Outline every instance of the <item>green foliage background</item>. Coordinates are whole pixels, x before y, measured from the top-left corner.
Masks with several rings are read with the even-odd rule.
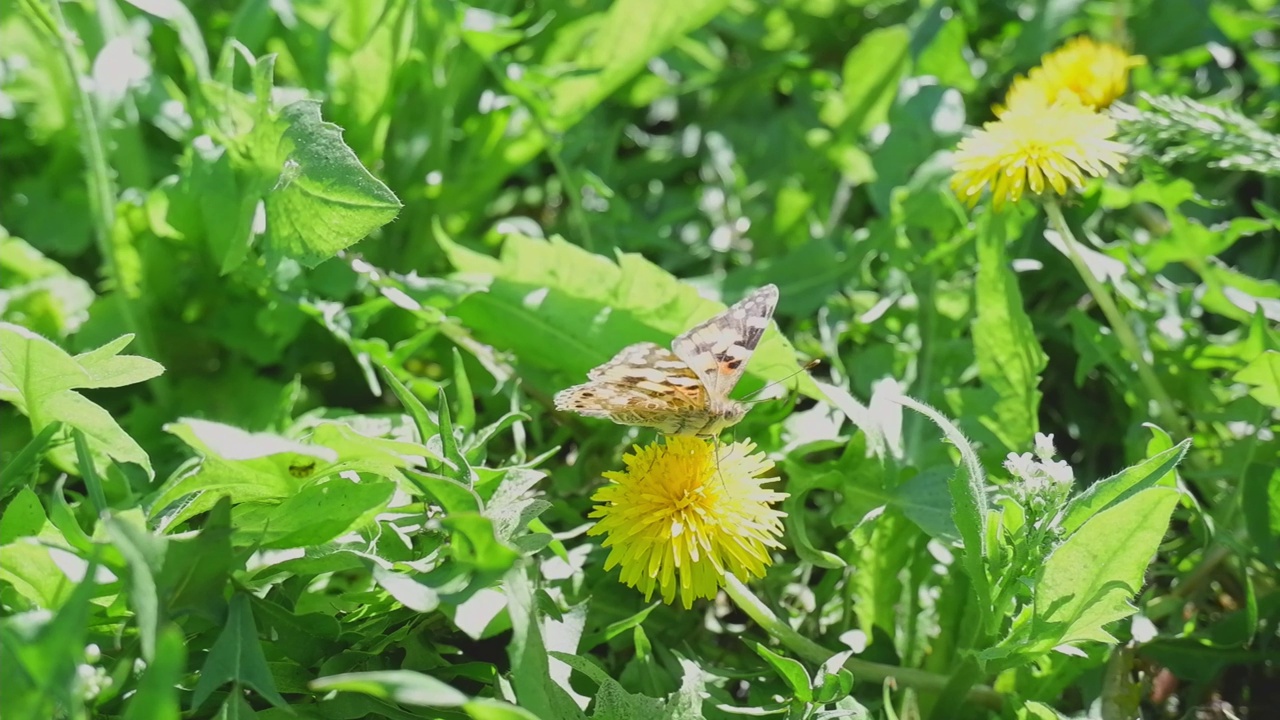
[[[7,717],[599,718],[722,717],[761,707],[789,717],[1181,717],[1195,709],[1260,718],[1280,711],[1276,672],[1280,511],[1280,184],[1280,14],[1270,0],[1086,0],[929,2],[806,0],[345,1],[18,0],[0,5],[0,611],[0,713]],[[603,570],[604,551],[585,535],[591,493],[642,431],[551,413],[550,397],[630,342],[668,340],[768,281],[780,287],[777,327],[760,346],[738,396],[821,358],[821,370],[786,381],[789,397],[757,405],[734,432],[770,454],[789,493],[787,548],[752,590],[778,623],[725,599],[686,610],[649,603]],[[949,150],[1041,55],[1080,32],[1121,42],[1146,58],[1117,117],[1135,149],[1128,170],[1067,199],[1089,270],[1113,291],[1165,398],[1154,394],[1033,202],[999,215],[965,209],[947,189]],[[1037,432],[1051,433],[1083,492],[1066,510],[1061,534],[1024,543],[1004,458],[1031,450]],[[951,419],[968,440],[893,402],[890,381]]]

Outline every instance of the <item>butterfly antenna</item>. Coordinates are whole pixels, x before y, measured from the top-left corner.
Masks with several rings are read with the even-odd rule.
[[[816,358],[809,362],[803,367],[783,378],[769,383],[755,391],[748,394],[747,397],[757,395],[774,386],[785,382],[798,375],[809,371],[821,364],[821,360]],[[742,402],[755,403],[764,402],[764,399],[751,401],[745,400]]]

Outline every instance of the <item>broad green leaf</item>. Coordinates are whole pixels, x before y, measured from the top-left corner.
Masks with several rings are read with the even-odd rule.
[[[1178,501],[1179,491],[1164,487],[1149,487],[1095,514],[1049,555],[1034,585],[1034,615],[1031,627],[1031,641],[1035,647],[1046,650],[1059,645],[1087,641],[1114,643],[1115,639],[1104,629],[1107,624],[1130,615],[1136,610],[1129,600],[1142,588],[1143,576],[1167,529],[1170,515]]]
[[[137,684],[137,692],[128,700],[122,720],[179,720],[181,713],[179,694],[179,686],[186,669],[186,651],[182,631],[175,626],[170,626],[162,630],[157,640],[154,660],[148,664],[141,674]]]
[[[813,702],[812,681],[804,667],[800,662],[777,653],[758,643],[749,643],[753,650],[773,667],[791,689],[796,699],[806,703]]]
[[[395,219],[401,207],[399,200],[385,185],[366,170],[342,139],[340,128],[322,120],[318,102],[303,100],[285,107],[270,126],[254,129],[261,134],[254,144],[255,160],[261,171],[277,173],[275,182],[266,195],[267,229],[266,239],[269,249],[312,267],[361,240],[371,232]]]
[[[22,489],[8,504],[0,518],[0,580],[10,584],[18,594],[38,608],[53,609],[63,606],[74,588],[74,581],[55,559],[51,548],[70,549],[62,534],[48,519],[37,495],[31,489]]]
[[[1259,402],[1273,408],[1280,408],[1280,351],[1268,350],[1253,360],[1244,368],[1235,374],[1234,380],[1251,386],[1249,394]]]
[[[193,712],[199,709],[215,690],[230,682],[251,688],[277,708],[289,705],[277,691],[260,644],[249,600],[243,593],[237,593],[231,600],[226,623],[206,658],[193,691],[189,710]]]
[[[424,707],[461,707],[471,700],[467,695],[445,683],[427,675],[409,670],[387,670],[380,671],[349,673],[318,678],[310,683],[311,689],[323,692],[332,690],[361,693],[403,704]]]
[[[33,419],[33,425],[44,426],[43,407],[48,398],[69,389],[88,386],[92,377],[68,354],[52,342],[22,327],[0,322],[0,398],[12,403]]]
[[[142,466],[149,478],[154,476],[149,456],[134,439],[127,434],[107,411],[78,393],[72,388],[117,387],[153,377],[163,370],[159,365],[143,358],[117,355],[131,336],[127,336],[81,356],[73,357],[52,342],[19,326],[0,322],[0,400],[10,401],[30,418],[33,431],[38,433],[51,423],[60,422],[69,428],[81,431],[88,438],[93,454]]]
[[[1069,501],[1059,525],[1065,537],[1069,537],[1083,526],[1093,516],[1123,500],[1158,484],[1167,477],[1172,478],[1171,474],[1191,446],[1191,440],[1185,440],[1176,446],[1159,453],[1108,478],[1097,482]]]
[[[628,344],[649,340],[669,347],[672,338],[725,309],[723,304],[701,298],[696,291],[638,254],[620,254],[617,264],[556,238],[546,241],[512,234],[506,238],[499,261],[466,250],[438,235],[457,271],[487,276],[489,291],[467,296],[454,311],[483,342],[516,353],[523,361],[540,367],[561,370],[564,379],[580,382],[590,369],[603,363]],[[783,380],[799,369],[793,347],[776,329],[768,330],[751,359],[741,387],[746,393],[771,380]],[[786,380],[808,396],[821,398],[811,377],[803,373]]]
[[[0,468],[0,499],[4,499],[13,490],[24,484],[38,469],[40,459],[48,447],[54,435],[61,430],[61,423],[54,422],[49,424],[37,434],[15,455]]]
[[[196,143],[186,178],[187,192],[196,198],[203,214],[206,235],[224,274],[238,266],[247,255],[247,246],[257,232],[265,231],[265,251],[271,258],[292,258],[311,268],[353,244],[397,217],[401,204],[394,194],[365,168],[343,140],[340,128],[322,120],[318,101],[300,99],[277,110],[272,105],[275,55],[268,55],[252,61],[255,97],[251,100],[221,81],[203,82],[202,92],[216,111],[211,136]]]
[[[210,508],[222,494],[229,496],[234,504],[253,501],[264,502],[293,496],[306,481],[290,473],[290,468],[337,462],[337,453],[330,449],[308,445],[267,433],[250,433],[230,426],[197,419],[185,419],[165,426],[165,430],[177,436],[202,457],[196,468],[176,472],[151,502],[151,512],[153,517],[184,496],[193,493],[201,493],[198,497],[164,520],[163,527],[172,527]]]
[[[232,514],[236,530],[232,541],[241,545],[260,545],[267,548],[285,548],[319,546],[350,530],[362,518],[372,519],[372,515],[385,508],[395,492],[394,482],[372,480],[356,483],[341,477],[334,477],[326,481],[307,486],[278,505],[268,506],[254,504]]]
[[[958,540],[959,536],[954,519],[947,484],[956,472],[950,467],[936,466],[921,471],[897,486],[893,491],[892,504],[902,510],[905,515],[933,538],[950,541]]]
[[[1016,277],[1009,265],[1005,249],[1004,222],[988,212],[977,233],[977,276],[975,280],[976,312],[972,333],[979,374],[985,385],[995,391],[998,397],[991,416],[982,416],[982,423],[1012,452],[1024,452],[1031,447],[1038,425],[1040,394],[1038,387],[1048,359],[1038,342],[1026,311]]]

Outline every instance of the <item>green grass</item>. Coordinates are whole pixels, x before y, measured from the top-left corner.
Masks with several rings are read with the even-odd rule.
[[[1280,14],[1271,0],[1020,2],[581,0],[466,5],[446,0],[179,2],[175,0],[20,0],[0,6],[0,717],[8,718],[309,718],[849,718],[1270,717],[1279,712],[1280,530]],[[778,383],[722,441],[752,441],[769,459],[787,519],[764,577],[725,577],[716,600],[666,604],[623,584],[595,525],[593,495],[654,432],[555,412],[552,398],[629,344],[670,340],[768,282],[781,290],[776,314],[734,397]],[[1122,101],[1105,110],[1130,148],[1124,171],[1003,210],[965,206],[950,188],[951,153],[1044,53],[1083,33],[1143,55]],[[1033,456],[1049,433],[1061,466]]]

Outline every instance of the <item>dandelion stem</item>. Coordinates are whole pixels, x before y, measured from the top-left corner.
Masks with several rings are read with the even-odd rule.
[[[732,573],[726,573],[724,588],[730,597],[758,625],[789,649],[808,662],[819,665],[827,661],[836,653],[798,633],[782,620],[738,579]],[[951,677],[919,669],[907,668],[850,658],[843,664],[856,679],[879,684],[890,678],[899,685],[922,691],[937,693],[947,687]],[[972,685],[965,696],[972,703],[998,711],[1004,702],[1002,696],[988,685]]]
[[[1044,205],[1051,225],[1060,234],[1067,249],[1067,256],[1095,299],[1124,350],[1136,367],[1139,377],[1149,396],[1157,404],[1157,415],[1164,426],[1184,437],[1188,435],[1189,431],[1184,421],[1174,410],[1174,403],[1145,357],[1138,339],[1120,312],[1108,289],[1098,280],[1078,250],[1078,242],[1066,221],[1056,199],[1046,196]]]

